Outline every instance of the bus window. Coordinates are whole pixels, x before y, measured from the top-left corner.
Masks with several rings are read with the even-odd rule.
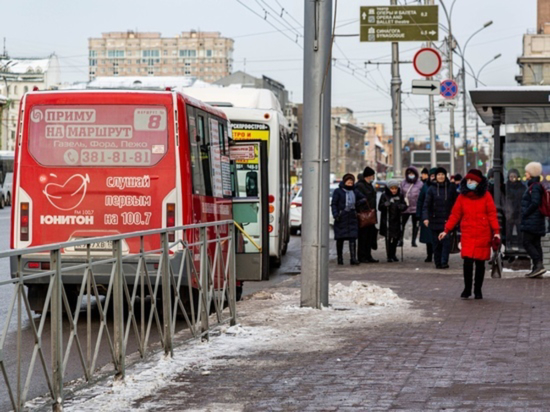
[[[209,135],[206,129],[205,116],[200,114],[197,116],[198,128],[198,133],[200,148],[200,155],[204,185],[204,191],[206,196],[212,196],[211,170],[210,153],[210,146]]]
[[[223,155],[227,155],[225,143],[225,128],[223,123],[219,122],[219,143],[221,151],[221,152]]]
[[[202,167],[200,161],[201,157],[199,147],[200,141],[199,134],[197,133],[195,113],[194,108],[187,106],[189,130],[190,157],[191,161],[191,169],[193,189],[193,193],[197,195],[205,195],[205,192],[202,174]]]

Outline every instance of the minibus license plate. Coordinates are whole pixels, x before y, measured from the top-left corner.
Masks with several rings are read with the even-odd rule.
[[[94,242],[90,244],[90,250],[99,251],[108,251],[112,250],[113,245],[112,241],[102,241],[100,242]],[[87,245],[78,245],[80,246],[75,246],[75,251],[86,251],[87,249]]]

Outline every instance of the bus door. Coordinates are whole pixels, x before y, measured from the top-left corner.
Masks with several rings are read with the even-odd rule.
[[[237,280],[242,281],[254,281],[267,280],[269,276],[269,235],[268,231],[269,219],[267,164],[267,141],[254,142],[248,141],[235,142],[231,149],[231,159],[233,160],[234,176],[233,220],[237,223],[237,233],[238,237],[236,258]]]

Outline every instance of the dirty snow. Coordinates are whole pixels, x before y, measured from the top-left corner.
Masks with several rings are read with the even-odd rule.
[[[145,411],[156,405],[147,401],[147,396],[155,393],[161,388],[169,386],[180,373],[196,373],[204,376],[214,374],[218,366],[253,367],[246,363],[246,357],[264,351],[287,353],[296,352],[327,352],[337,348],[346,337],[346,328],[367,328],[390,322],[418,322],[424,319],[421,311],[410,309],[410,303],[400,298],[390,289],[371,284],[354,281],[347,285],[339,283],[331,286],[329,293],[330,306],[321,310],[300,307],[300,292],[294,288],[278,287],[275,292],[267,291],[259,292],[238,303],[239,325],[218,327],[209,342],[195,341],[174,349],[174,357],[168,358],[161,354],[156,354],[127,368],[125,381],[115,381],[111,378],[92,386],[77,390],[65,403],[65,411],[95,411],[99,410],[120,411]],[[242,406],[235,399],[235,403],[210,405],[208,409],[221,411],[242,410]]]

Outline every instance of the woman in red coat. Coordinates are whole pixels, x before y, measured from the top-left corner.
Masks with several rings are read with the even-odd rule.
[[[452,210],[450,217],[445,226],[444,232],[439,235],[439,240],[443,239],[460,221],[461,235],[461,255],[464,260],[464,278],[465,288],[461,295],[461,299],[468,299],[471,294],[474,262],[475,264],[475,276],[474,293],[475,299],[483,299],[481,290],[485,273],[485,261],[490,259],[492,241],[500,242],[499,227],[496,208],[492,197],[488,191],[488,185],[487,180],[478,169],[471,169],[461,182],[460,194]]]

